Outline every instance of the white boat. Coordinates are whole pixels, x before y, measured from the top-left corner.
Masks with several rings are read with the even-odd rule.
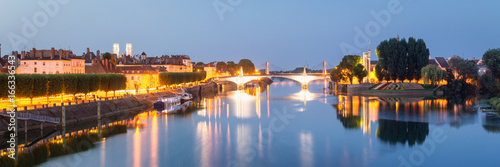
[[[175,94],[179,97],[180,97],[181,102],[184,102],[192,100],[193,97],[192,94],[188,93],[177,93],[179,94]]]
[[[162,111],[169,107],[181,104],[181,98],[180,96],[172,95],[167,95],[165,96],[161,96],[154,104],[154,109],[158,111]]]
[[[183,112],[187,110],[187,109],[192,103],[190,100],[189,102],[183,103],[182,104],[178,103],[177,105],[169,106],[166,108],[162,110],[158,110],[158,112],[162,113],[166,113],[167,114],[179,111],[183,111]]]

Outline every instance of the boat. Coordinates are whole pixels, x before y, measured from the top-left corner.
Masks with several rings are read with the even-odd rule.
[[[192,100],[193,98],[192,94],[188,93],[178,93],[176,94],[179,98],[180,96],[180,99],[182,103]]]
[[[180,96],[172,95],[166,95],[158,98],[158,99],[154,104],[154,109],[158,111],[162,111],[169,107],[181,104],[181,98]]]
[[[168,106],[164,109],[162,110],[158,110],[159,113],[163,113],[168,114],[173,113],[178,111],[182,111],[183,112],[187,110],[187,108],[193,103],[190,101],[180,104],[180,103],[175,104],[177,105]]]

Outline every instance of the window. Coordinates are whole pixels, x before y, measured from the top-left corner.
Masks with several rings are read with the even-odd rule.
[[[56,63],[56,66],[58,66],[58,63]]]
[[[56,74],[59,74],[59,71],[56,71]]]
[[[37,73],[37,68],[34,68],[34,73]]]
[[[46,72],[44,70],[42,74],[46,74]]]
[[[43,66],[45,66],[45,62],[43,62]]]
[[[131,80],[134,80],[134,76],[133,77],[132,75]]]
[[[37,62],[34,62],[34,65],[37,65]]]
[[[24,65],[26,65],[26,62],[24,62]]]

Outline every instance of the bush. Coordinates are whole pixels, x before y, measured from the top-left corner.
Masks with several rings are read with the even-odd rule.
[[[500,103],[497,103],[496,105],[496,109],[500,111]]]
[[[493,102],[498,100],[500,98],[496,97],[494,97],[490,99],[489,102],[491,104],[493,104]]]

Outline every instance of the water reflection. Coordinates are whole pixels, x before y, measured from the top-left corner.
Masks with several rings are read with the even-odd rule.
[[[416,143],[421,144],[425,141],[426,137],[429,133],[429,123],[440,125],[447,124],[451,127],[459,128],[464,125],[474,124],[478,115],[470,110],[468,106],[472,105],[473,101],[466,101],[465,103],[457,104],[445,99],[426,99],[423,97],[375,97],[346,96],[340,95],[338,99],[338,104],[331,104],[337,111],[337,118],[342,124],[345,129],[362,129],[363,134],[370,134],[373,123],[378,122],[378,126],[376,135],[381,141],[392,144],[407,144],[412,147]],[[492,130],[492,126],[486,126]]]
[[[301,161],[301,166],[306,167],[314,166],[314,161],[313,142],[313,138],[311,133],[301,132],[300,135],[300,151],[301,157],[300,155]]]

